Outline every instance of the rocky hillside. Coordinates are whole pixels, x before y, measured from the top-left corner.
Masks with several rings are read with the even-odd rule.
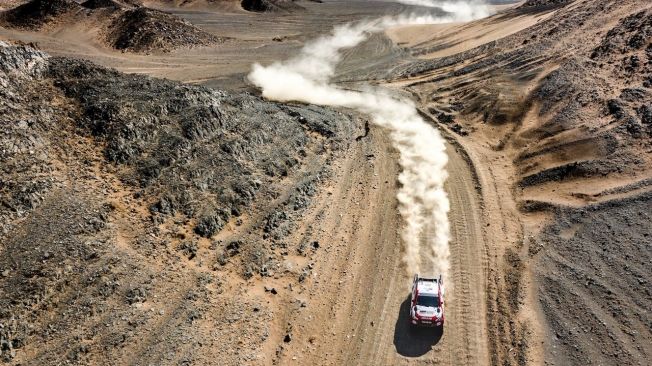
[[[255,356],[266,335],[266,304],[234,295],[231,283],[254,276],[269,276],[288,253],[283,239],[320,186],[334,152],[346,146],[354,128],[353,119],[338,112],[316,107],[278,105],[247,94],[238,95],[141,76],[126,75],[82,61],[51,57],[30,47],[1,44],[0,49],[0,159],[0,310],[0,359],[13,364],[146,364],[211,363],[215,359],[202,359],[202,347],[207,346],[227,364],[241,364]],[[224,227],[241,228],[239,240],[222,241]],[[275,274],[297,279],[302,268]]]
[[[175,49],[209,45],[219,42],[219,38],[200,29],[174,15],[145,7],[131,1],[97,0],[88,0],[80,4],[73,0],[33,0],[0,14],[0,26],[41,32],[43,27],[48,26],[53,30],[69,26],[74,23],[83,24],[90,31],[99,27],[104,43],[117,50],[133,52],[166,52]]]
[[[0,14],[0,19],[4,25],[12,27],[37,30],[47,24],[61,21],[67,17],[73,17],[83,9],[79,4],[71,0],[32,0]]]
[[[218,42],[218,38],[173,15],[144,7],[140,7],[133,9],[125,10],[115,17],[107,29],[107,39],[114,49],[136,52],[145,52],[155,50],[162,50],[167,51],[181,47],[189,47],[209,44]]]

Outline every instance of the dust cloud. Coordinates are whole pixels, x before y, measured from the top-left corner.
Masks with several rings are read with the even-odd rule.
[[[483,0],[478,0],[474,1],[470,0],[464,1],[449,1],[427,0],[396,0],[396,2],[407,5],[418,6],[432,8],[437,8],[449,13],[458,14],[465,16],[469,16],[471,19],[475,19],[487,16],[489,13],[489,8]],[[466,21],[464,20],[456,20],[459,21]]]
[[[467,21],[488,15],[485,8],[461,2],[457,3],[442,3],[440,8],[446,12],[442,16],[422,15],[405,15],[343,25],[335,28],[330,35],[319,38],[306,45],[295,58],[265,66],[254,64],[248,78],[255,85],[261,88],[264,98],[283,102],[296,101],[321,105],[351,108],[371,116],[373,123],[388,130],[394,145],[400,154],[399,161],[402,170],[398,178],[401,185],[397,195],[400,213],[405,223],[401,235],[405,250],[404,259],[408,275],[419,273],[446,276],[449,268],[449,251],[450,229],[448,219],[449,201],[443,186],[447,178],[446,165],[448,159],[445,150],[445,142],[439,132],[420,117],[412,101],[392,95],[385,91],[370,88],[360,91],[344,90],[330,82],[342,57],[341,51],[355,46],[366,40],[371,34],[395,26]],[[425,269],[422,264],[429,263]]]

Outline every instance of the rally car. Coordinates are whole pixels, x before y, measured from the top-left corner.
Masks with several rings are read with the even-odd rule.
[[[443,327],[444,322],[444,292],[443,283],[441,275],[437,278],[429,278],[421,277],[417,274],[414,278],[411,295],[410,312],[410,323],[416,326]]]

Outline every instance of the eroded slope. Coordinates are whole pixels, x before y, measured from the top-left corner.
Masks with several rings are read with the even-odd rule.
[[[78,364],[194,363],[213,364],[216,353],[225,364],[268,362],[272,356],[261,347],[273,334],[271,305],[258,293],[242,293],[246,278],[274,276],[278,281],[297,284],[311,272],[303,259],[319,247],[287,239],[294,224],[318,192],[321,180],[328,176],[332,155],[346,147],[355,125],[351,118],[336,111],[314,107],[277,105],[246,94],[238,95],[141,76],[129,76],[85,62],[48,56],[27,46],[0,45],[2,96],[0,105],[3,130],[0,142],[2,156],[0,262],[2,360],[13,363],[44,364],[68,362]],[[309,252],[298,256],[296,250]]]

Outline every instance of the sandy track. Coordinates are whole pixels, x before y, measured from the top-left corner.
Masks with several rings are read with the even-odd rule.
[[[443,332],[431,329],[413,329],[408,325],[409,291],[410,279],[406,275],[404,270],[390,272],[392,277],[382,303],[380,315],[374,313],[369,319],[379,318],[378,326],[365,330],[372,339],[362,345],[362,352],[354,359],[348,360],[360,364],[376,364],[380,365],[407,364],[483,365],[488,363],[485,314],[485,264],[479,202],[474,186],[472,175],[466,162],[452,146],[448,145],[450,177],[447,186],[452,209],[450,215],[452,232],[451,253],[451,275],[448,281],[448,296],[446,302],[446,325]],[[400,267],[397,262],[393,268]]]
[[[461,156],[449,144],[448,151],[450,160],[448,168],[450,175],[447,187],[452,209],[450,215],[452,233],[451,250],[451,274],[447,281],[448,296],[446,300],[446,325],[443,333],[436,330],[424,329],[413,329],[408,326],[408,305],[409,280],[403,270],[395,274],[389,294],[391,300],[387,301],[383,309],[383,314],[388,313],[392,315],[375,334],[377,339],[368,360],[370,364],[434,364],[469,365],[487,364],[487,353],[485,315],[485,290],[482,230],[480,225],[481,219],[478,214],[479,202],[475,192],[472,176],[468,166]],[[422,268],[427,268],[428,263],[425,259]],[[393,335],[389,344],[387,335]],[[429,248],[424,247],[421,251],[426,252]]]
[[[485,314],[486,259],[480,212],[480,202],[469,165],[453,146],[448,145],[450,178],[447,186],[452,206],[451,217],[453,240],[451,248],[452,266],[446,309],[446,327],[444,333],[434,329],[412,329],[408,323],[408,299],[410,282],[401,259],[402,251],[399,234],[401,222],[397,210],[396,194],[397,156],[383,130],[373,128],[370,137],[353,148],[348,157],[340,162],[334,183],[303,223],[324,234],[321,244],[325,249],[315,260],[314,275],[301,291],[310,294],[310,305],[304,310],[282,317],[290,324],[294,324],[292,343],[285,345],[279,363],[334,365],[348,364],[371,365],[429,364],[456,365],[480,365],[489,363]]]

